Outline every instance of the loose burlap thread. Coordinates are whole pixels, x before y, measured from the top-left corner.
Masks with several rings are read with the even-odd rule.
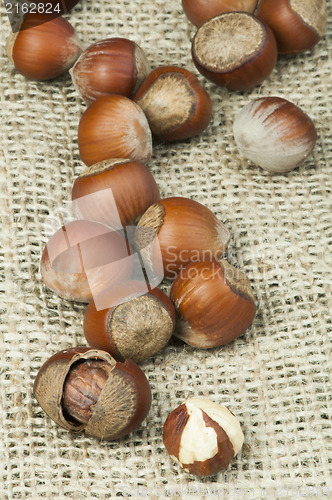
[[[68,74],[49,82],[32,82],[15,72],[5,55],[5,42],[10,29],[3,5],[1,11],[0,94],[2,119],[0,136],[1,200],[1,277],[0,362],[1,380],[0,439],[0,498],[111,498],[115,497],[178,498],[332,498],[331,465],[331,323],[331,247],[332,243],[331,200],[332,125],[331,104],[332,92],[331,21],[321,42],[309,52],[295,56],[280,57],[274,72],[261,86],[244,93],[230,93],[200,78],[211,95],[214,111],[212,123],[201,136],[171,144],[155,143],[153,156],[149,164],[164,196],[187,196],[207,205],[228,227],[232,236],[227,259],[248,274],[255,294],[258,311],[252,327],[242,337],[227,346],[205,351],[174,342],[140,366],[150,380],[153,396],[152,410],[140,428],[125,438],[109,443],[70,433],[56,426],[43,412],[32,395],[32,383],[41,364],[57,350],[86,344],[81,330],[85,306],[63,300],[42,285],[39,268],[40,256],[49,236],[45,223],[49,215],[70,202],[73,180],[85,169],[78,155],[77,126],[85,106],[74,89]],[[182,65],[197,74],[190,57],[190,42],[195,31],[182,12],[180,0],[94,1],[84,0],[67,16],[86,45],[111,36],[127,37],[142,45],[153,67],[163,64]],[[239,156],[231,128],[235,113],[253,97],[277,95],[291,100],[311,116],[319,133],[315,150],[301,167],[285,175],[270,175]],[[167,415],[188,396],[204,396],[227,406],[239,417],[245,437],[244,446],[227,471],[206,479],[189,475],[169,459],[162,442],[162,428]]]

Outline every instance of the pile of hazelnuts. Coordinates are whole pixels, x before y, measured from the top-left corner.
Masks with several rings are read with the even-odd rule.
[[[211,121],[212,109],[209,94],[190,71],[174,65],[151,69],[145,53],[135,42],[122,38],[110,38],[93,44],[85,50],[68,20],[46,14],[28,14],[23,18],[20,29],[9,37],[7,51],[17,70],[29,79],[50,80],[69,70],[75,87],[88,106],[80,120],[78,131],[79,154],[87,168],[74,182],[72,196],[76,218],[56,231],[47,243],[41,258],[41,275],[46,286],[68,300],[88,303],[84,319],[84,334],[89,346],[64,350],[51,357],[38,372],[34,385],[34,393],[42,408],[59,425],[74,432],[81,431],[100,439],[113,440],[126,435],[138,427],[148,414],[151,404],[151,391],[147,378],[137,364],[149,358],[165,347],[173,335],[194,347],[206,349],[221,346],[242,335],[253,321],[256,309],[249,278],[221,257],[231,239],[228,230],[206,206],[185,197],[161,198],[156,181],[146,165],[152,154],[152,138],[163,141],[186,139],[203,132]],[[323,35],[326,23],[326,5],[324,0],[260,0],[196,0],[182,0],[185,15],[199,28],[192,41],[192,56],[197,69],[208,79],[230,90],[245,90],[260,84],[273,70],[279,53],[294,53],[311,48]],[[250,103],[241,110],[234,122],[234,136],[240,151],[255,163],[272,172],[286,172],[301,164],[314,147],[317,136],[315,126],[308,116],[292,103],[278,97],[263,97]],[[172,412],[164,424],[164,444],[170,455],[192,474],[211,475],[227,467],[244,442],[238,419],[226,408],[203,398],[190,398]],[[160,288],[135,276],[135,257],[140,254],[146,269],[144,276],[160,276],[172,282],[169,298]],[[127,227],[135,227],[132,242],[128,238]]]

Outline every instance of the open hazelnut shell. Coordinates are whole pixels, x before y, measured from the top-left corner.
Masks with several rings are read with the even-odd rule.
[[[90,436],[106,440],[113,440],[128,434],[139,426],[148,414],[151,404],[151,391],[148,380],[142,371],[134,362],[127,360],[123,363],[118,362],[107,353],[103,351],[87,348],[72,348],[58,352],[46,361],[39,371],[34,383],[33,392],[39,404],[51,419],[67,430],[77,432],[84,431]],[[64,389],[67,378],[74,366],[86,360],[106,361],[108,377],[99,395],[97,402],[93,405],[91,417],[85,425],[67,415],[64,409]]]

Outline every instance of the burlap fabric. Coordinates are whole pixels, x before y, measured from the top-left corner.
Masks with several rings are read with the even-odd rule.
[[[57,350],[86,344],[81,330],[85,306],[65,301],[44,287],[40,277],[39,260],[48,236],[44,220],[70,200],[73,180],[84,168],[78,154],[77,129],[79,119],[85,107],[75,91],[68,74],[47,84],[28,81],[13,70],[5,55],[5,41],[10,30],[3,6],[1,10],[0,94],[2,119],[0,136],[1,196],[1,300],[0,339],[1,356],[0,465],[0,498],[111,498],[115,497],[150,498],[332,498],[331,465],[331,389],[329,378],[331,367],[331,249],[332,239],[331,206],[332,119],[331,110],[332,86],[332,23],[328,24],[326,37],[312,50],[296,57],[281,57],[271,77],[258,88],[246,93],[230,93],[204,81],[213,101],[214,111],[213,120],[207,131],[197,138],[173,144],[154,143],[154,153],[149,165],[159,184],[163,196],[183,195],[204,203],[226,222],[232,237],[227,257],[231,263],[243,269],[250,277],[258,307],[254,323],[244,336],[227,346],[207,351],[194,349],[176,342],[141,365],[151,384],[153,395],[152,410],[139,430],[116,442],[108,443],[69,433],[56,426],[42,411],[32,395],[33,380],[42,363]],[[190,57],[190,41],[195,31],[182,13],[180,0],[97,1],[83,0],[68,17],[86,45],[109,36],[126,36],[140,44],[147,53],[152,65],[175,64],[196,71]],[[313,118],[320,137],[314,152],[303,166],[288,174],[273,176],[239,157],[232,134],[232,123],[236,112],[253,97],[275,95],[287,98],[299,105]],[[162,442],[162,428],[168,413],[190,395],[208,397],[229,407],[240,419],[245,436],[244,447],[227,471],[209,478],[199,479],[184,472],[169,459]]]

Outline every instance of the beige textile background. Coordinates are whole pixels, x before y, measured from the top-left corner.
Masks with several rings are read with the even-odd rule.
[[[178,195],[187,196],[205,204],[225,222],[232,235],[228,256],[230,262],[244,270],[250,277],[258,308],[254,323],[244,336],[227,346],[207,351],[194,349],[176,342],[141,365],[151,384],[153,395],[152,410],[139,430],[116,442],[104,443],[59,429],[42,411],[32,396],[33,380],[41,364],[57,350],[85,344],[82,333],[83,305],[67,302],[46,289],[40,280],[39,260],[47,238],[45,218],[70,200],[73,180],[84,168],[77,152],[77,125],[85,106],[75,92],[69,74],[45,84],[28,81],[14,71],[6,58],[4,47],[9,30],[8,20],[1,5],[0,96],[1,121],[0,140],[1,273],[0,360],[1,385],[0,434],[0,498],[109,498],[130,496],[134,498],[332,498],[331,393],[331,265],[332,235],[331,213],[332,113],[332,21],[328,23],[326,36],[313,50],[298,56],[280,58],[271,78],[250,92],[230,93],[204,81],[213,101],[214,111],[212,125],[199,137],[173,144],[154,143],[154,153],[149,165],[159,184],[163,196]],[[146,52],[152,65],[173,64],[184,66],[197,73],[190,58],[190,41],[195,31],[182,13],[180,0],[99,0],[83,0],[68,17],[86,45],[110,36],[128,37],[140,44]],[[314,120],[320,135],[315,150],[302,167],[288,174],[273,176],[239,157],[232,135],[232,124],[235,113],[252,98],[265,95],[283,96],[302,107]],[[167,414],[190,395],[204,396],[225,404],[239,417],[245,436],[244,447],[228,470],[210,478],[200,479],[183,472],[169,458],[162,444],[162,427]]]

